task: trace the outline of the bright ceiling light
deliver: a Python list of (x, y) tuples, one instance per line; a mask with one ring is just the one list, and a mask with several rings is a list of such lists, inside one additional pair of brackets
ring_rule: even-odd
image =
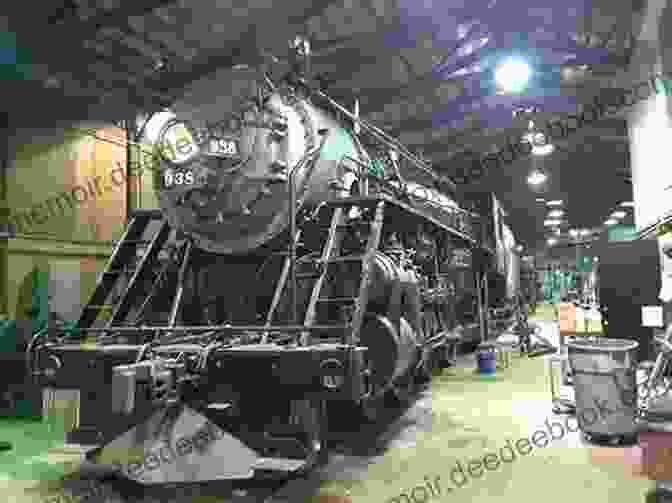
[(569, 232), (570, 236), (574, 238), (579, 236), (579, 231), (576, 229), (571, 229)]
[(617, 212), (613, 212), (610, 217), (615, 219), (619, 219), (626, 218), (624, 217), (628, 214), (626, 212), (622, 211), (615, 211)]
[(609, 219), (605, 221), (604, 224), (608, 226), (614, 225), (618, 223), (618, 221), (614, 219)]
[(541, 185), (547, 181), (548, 177), (543, 171), (537, 169), (530, 174), (527, 179), (528, 184), (535, 186)]
[(544, 226), (551, 227), (558, 226), (562, 224), (562, 221), (558, 219), (546, 219), (548, 220), (544, 220)]
[(547, 244), (550, 246), (554, 246), (559, 241), (555, 238), (550, 238), (547, 240)]
[(508, 93), (518, 93), (524, 90), (528, 82), (531, 75), (531, 70), (529, 65), (525, 62), (521, 60), (512, 58), (505, 61), (498, 66), (495, 72), (495, 79), (499, 88)]
[(582, 229), (584, 230), (580, 230), (579, 233), (582, 236), (587, 236), (591, 234), (591, 231), (587, 229)]
[(553, 210), (548, 213), (548, 217), (551, 218), (558, 218), (563, 216), (564, 215), (564, 211), (562, 210)]
[(619, 205), (622, 207), (630, 207), (630, 208), (634, 207), (634, 202), (630, 201), (625, 201), (627, 202), (623, 202)]
[(540, 203), (544, 203), (545, 201), (545, 199), (543, 198), (536, 198), (536, 202)]
[(561, 206), (564, 204), (562, 200), (553, 200), (546, 202), (547, 206)]

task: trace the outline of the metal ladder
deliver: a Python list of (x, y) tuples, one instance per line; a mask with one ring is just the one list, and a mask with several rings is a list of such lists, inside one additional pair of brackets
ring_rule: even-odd
[[(77, 324), (77, 328), (86, 329), (92, 326), (102, 311), (111, 310), (112, 314), (106, 325), (107, 329), (123, 320), (129, 313), (135, 301), (141, 297), (144, 284), (151, 276), (153, 267), (156, 263), (159, 253), (166, 243), (171, 233), (171, 229), (158, 210), (140, 210), (135, 212), (122, 238), (117, 244), (102, 274), (99, 278), (95, 289), (89, 301), (84, 308)], [(122, 277), (129, 274), (131, 276), (126, 288), (116, 304), (105, 304)], [(152, 220), (162, 220), (159, 229), (149, 241), (142, 238)], [(147, 247), (136, 266), (130, 265), (136, 260), (138, 248)]]
[[(273, 320), (289, 278), (289, 274), (292, 267), (296, 267), (296, 264), (292, 264), (292, 258), (289, 252), (281, 252), (285, 257), (282, 270), (274, 294), (271, 305), (267, 314), (265, 325), (268, 329), (272, 324)], [(295, 242), (300, 242), (303, 230), (299, 229), (295, 237)]]
[[(339, 305), (343, 307), (354, 307), (354, 313), (349, 326), (350, 336), (344, 335), (342, 343), (347, 344), (357, 344), (368, 302), (368, 285), (370, 281), (372, 259), (380, 244), (383, 221), (385, 202), (374, 199), (358, 198), (347, 198), (329, 202), (328, 206), (335, 206), (328, 235), (319, 262), (321, 269), (314, 284), (305, 314), (304, 325), (307, 329), (315, 323), (317, 316), (317, 306), (321, 304)], [(344, 233), (354, 226), (359, 226), (362, 222), (352, 223), (346, 223), (345, 207), (360, 207), (366, 205), (375, 205), (375, 214), (372, 222), (367, 222), (370, 228), (364, 253), (360, 255), (341, 256), (341, 246)], [(357, 297), (321, 297), (324, 284), (331, 271), (331, 265), (345, 262), (361, 262), (361, 275)]]

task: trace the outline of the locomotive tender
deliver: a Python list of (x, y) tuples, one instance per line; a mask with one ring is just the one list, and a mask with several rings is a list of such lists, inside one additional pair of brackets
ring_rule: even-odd
[(330, 432), (356, 420), (373, 420), (392, 398), (403, 399), (419, 383), (430, 379), (434, 369), (449, 365), (455, 322), (454, 251), (477, 255), (482, 247), (478, 217), (458, 207), (453, 186), (395, 141), (303, 81), (287, 80), (262, 91), (220, 123), (217, 135), (198, 124), (174, 119), (161, 131), (158, 149), (164, 160), (154, 180), (161, 210), (135, 212), (74, 332), (53, 331), (32, 341), (27, 357), (31, 373), (56, 398), (61, 390), (77, 390), (77, 416), (70, 426), (67, 441), (86, 446), (86, 458), (143, 484), (249, 478), (263, 472), (302, 473), (323, 459)]

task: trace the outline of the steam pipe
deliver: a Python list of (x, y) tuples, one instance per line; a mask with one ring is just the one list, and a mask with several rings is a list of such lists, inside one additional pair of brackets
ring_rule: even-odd
[(292, 318), (291, 319), (292, 324), (298, 323), (297, 289), (298, 291), (296, 264), (297, 238), (296, 240), (297, 228), (296, 216), (297, 210), (295, 176), (299, 169), (311, 161), (311, 158), (320, 152), (327, 138), (328, 130), (322, 129), (317, 132), (322, 136), (322, 140), (317, 148), (310, 152), (290, 169), (288, 177), (288, 186), (290, 210), (289, 215), (290, 237), (290, 248), (289, 252), (290, 260), (290, 270)]
[(315, 91), (321, 97), (326, 100), (334, 107), (355, 123), (360, 125), (375, 138), (399, 151), (400, 154), (417, 168), (432, 177), (435, 181), (446, 183), (450, 186), (451, 191), (456, 192), (456, 185), (452, 181), (438, 175), (420, 159), (409, 151), (401, 142), (391, 137), (375, 126), (360, 118), (350, 112), (344, 107), (339, 104), (322, 91)]
[(177, 292), (172, 306), (169, 321), (169, 326), (174, 327), (175, 326), (181, 303), (184, 292), (184, 283), (186, 272), (190, 258), (193, 243), (190, 239), (185, 245), (185, 250), (182, 263), (179, 271)]

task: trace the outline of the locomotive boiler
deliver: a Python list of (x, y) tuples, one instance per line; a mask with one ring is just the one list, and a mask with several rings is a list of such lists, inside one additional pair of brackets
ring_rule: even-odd
[(332, 431), (352, 427), (352, 420), (374, 420), (392, 399), (405, 399), (415, 386), (429, 379), (435, 369), (448, 364), (454, 321), (448, 307), (456, 302), (445, 267), (455, 248), (480, 247), (478, 222), (455, 202), (454, 187), (393, 139), (304, 81), (289, 78), (259, 93), (213, 125), (173, 118), (161, 130), (155, 149), (162, 160), (153, 180), (161, 210), (136, 212), (114, 252), (74, 330), (36, 337), (28, 350), (29, 371), (56, 398), (62, 390), (77, 390), (77, 419), (68, 433), (69, 441), (92, 446), (87, 458), (142, 483), (246, 478), (270, 471), (299, 473), (313, 467), (324, 455)]

